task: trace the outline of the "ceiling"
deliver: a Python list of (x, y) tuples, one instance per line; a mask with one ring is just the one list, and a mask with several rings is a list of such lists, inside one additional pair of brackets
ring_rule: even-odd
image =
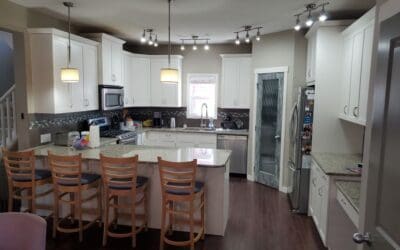
[[(264, 27), (261, 31), (262, 34), (291, 29), (295, 21), (294, 14), (304, 10), (304, 5), (311, 2), (321, 2), (322, 0), (317, 1), (303, 0), (175, 0), (172, 4), (172, 32), (171, 39), (178, 43), (180, 38), (186, 38), (193, 35), (205, 36), (211, 38), (210, 43), (222, 43), (231, 42), (234, 38), (233, 32), (238, 30), (244, 25), (260, 25)], [(76, 5), (71, 11), (71, 17), (73, 24), (83, 28), (84, 32), (93, 31), (102, 31), (110, 33), (131, 42), (138, 42), (144, 28), (154, 28), (161, 43), (167, 41), (168, 0), (70, 0)], [(375, 4), (375, 0), (330, 0), (330, 4), (326, 8), (330, 15), (339, 18), (357, 17)], [(67, 8), (62, 5), (63, 0), (10, 0), (16, 3), (29, 8), (34, 8), (58, 18), (66, 19)]]

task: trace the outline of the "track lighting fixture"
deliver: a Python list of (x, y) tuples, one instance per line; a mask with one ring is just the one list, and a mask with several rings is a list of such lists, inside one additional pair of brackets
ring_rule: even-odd
[(295, 30), (298, 31), (300, 30), (302, 26), (300, 22), (300, 18), (303, 14), (308, 13), (307, 19), (305, 22), (305, 26), (307, 27), (311, 27), (314, 23), (315, 22), (314, 18), (312, 14), (313, 11), (318, 9), (321, 8), (318, 19), (321, 22), (327, 21), (328, 17), (327, 13), (325, 10), (325, 6), (329, 4), (329, 1), (318, 5), (314, 3), (308, 4), (305, 7), (306, 9), (300, 13), (295, 15), (296, 19), (296, 23), (294, 27)]
[[(158, 47), (158, 43), (157, 34), (154, 33), (154, 29), (150, 28), (146, 29), (144, 29), (142, 35), (140, 39), (140, 42), (143, 44), (147, 42), (148, 45), (151, 46)], [(146, 34), (148, 34), (148, 38), (146, 38)], [(155, 38), (153, 41), (153, 37), (155, 37)]]
[(185, 50), (184, 42), (187, 41), (189, 41), (189, 43), (193, 42), (192, 49), (194, 51), (196, 51), (198, 48), (198, 44), (199, 40), (200, 42), (204, 41), (205, 42), (203, 47), (205, 51), (211, 50), (210, 49), (209, 40), (211, 39), (207, 38), (202, 38), (196, 35), (192, 35), (191, 38), (185, 38), (181, 39), (181, 41), (180, 50), (183, 51)]
[(236, 34), (235, 43), (236, 45), (240, 45), (240, 39), (239, 34), (243, 32), (246, 32), (245, 39), (244, 38), (245, 43), (250, 43), (251, 41), (250, 32), (254, 30), (258, 30), (257, 31), (255, 39), (256, 41), (260, 41), (261, 40), (261, 36), (260, 29), (264, 28), (260, 26), (258, 27), (253, 27), (250, 25), (246, 25), (242, 27), (242, 30), (234, 32)]

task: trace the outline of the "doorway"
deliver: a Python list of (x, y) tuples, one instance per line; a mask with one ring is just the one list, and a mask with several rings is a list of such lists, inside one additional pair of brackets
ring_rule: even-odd
[(256, 103), (255, 107), (256, 111), (255, 122), (255, 167), (255, 180), (260, 183), (277, 189), (279, 188), (281, 176), (281, 159), (283, 152), (282, 151), (283, 146), (281, 143), (282, 137), (284, 102), (284, 92), (285, 72), (278, 72), (259, 73), (256, 75), (257, 79), (256, 88)]

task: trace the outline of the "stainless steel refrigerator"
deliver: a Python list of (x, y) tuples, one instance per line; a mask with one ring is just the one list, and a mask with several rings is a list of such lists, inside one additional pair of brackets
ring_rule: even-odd
[(313, 119), (314, 97), (315, 92), (314, 87), (300, 87), (298, 93), (298, 97), (297, 101), (292, 109), (292, 112), (290, 126), (290, 135), (289, 160), (287, 164), (290, 175), (288, 190), (288, 195), (290, 202), (292, 211), (298, 213), (307, 213), (308, 209), (309, 183), (310, 179), (311, 151), (312, 129)]

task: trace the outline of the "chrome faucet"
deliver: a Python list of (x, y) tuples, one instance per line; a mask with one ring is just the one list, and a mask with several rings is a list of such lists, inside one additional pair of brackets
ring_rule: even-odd
[(203, 107), (207, 108), (206, 109), (206, 119), (208, 119), (208, 107), (206, 103), (203, 103), (201, 107), (201, 120), (200, 127), (205, 128), (207, 126), (205, 122), (204, 123), (203, 114)]

